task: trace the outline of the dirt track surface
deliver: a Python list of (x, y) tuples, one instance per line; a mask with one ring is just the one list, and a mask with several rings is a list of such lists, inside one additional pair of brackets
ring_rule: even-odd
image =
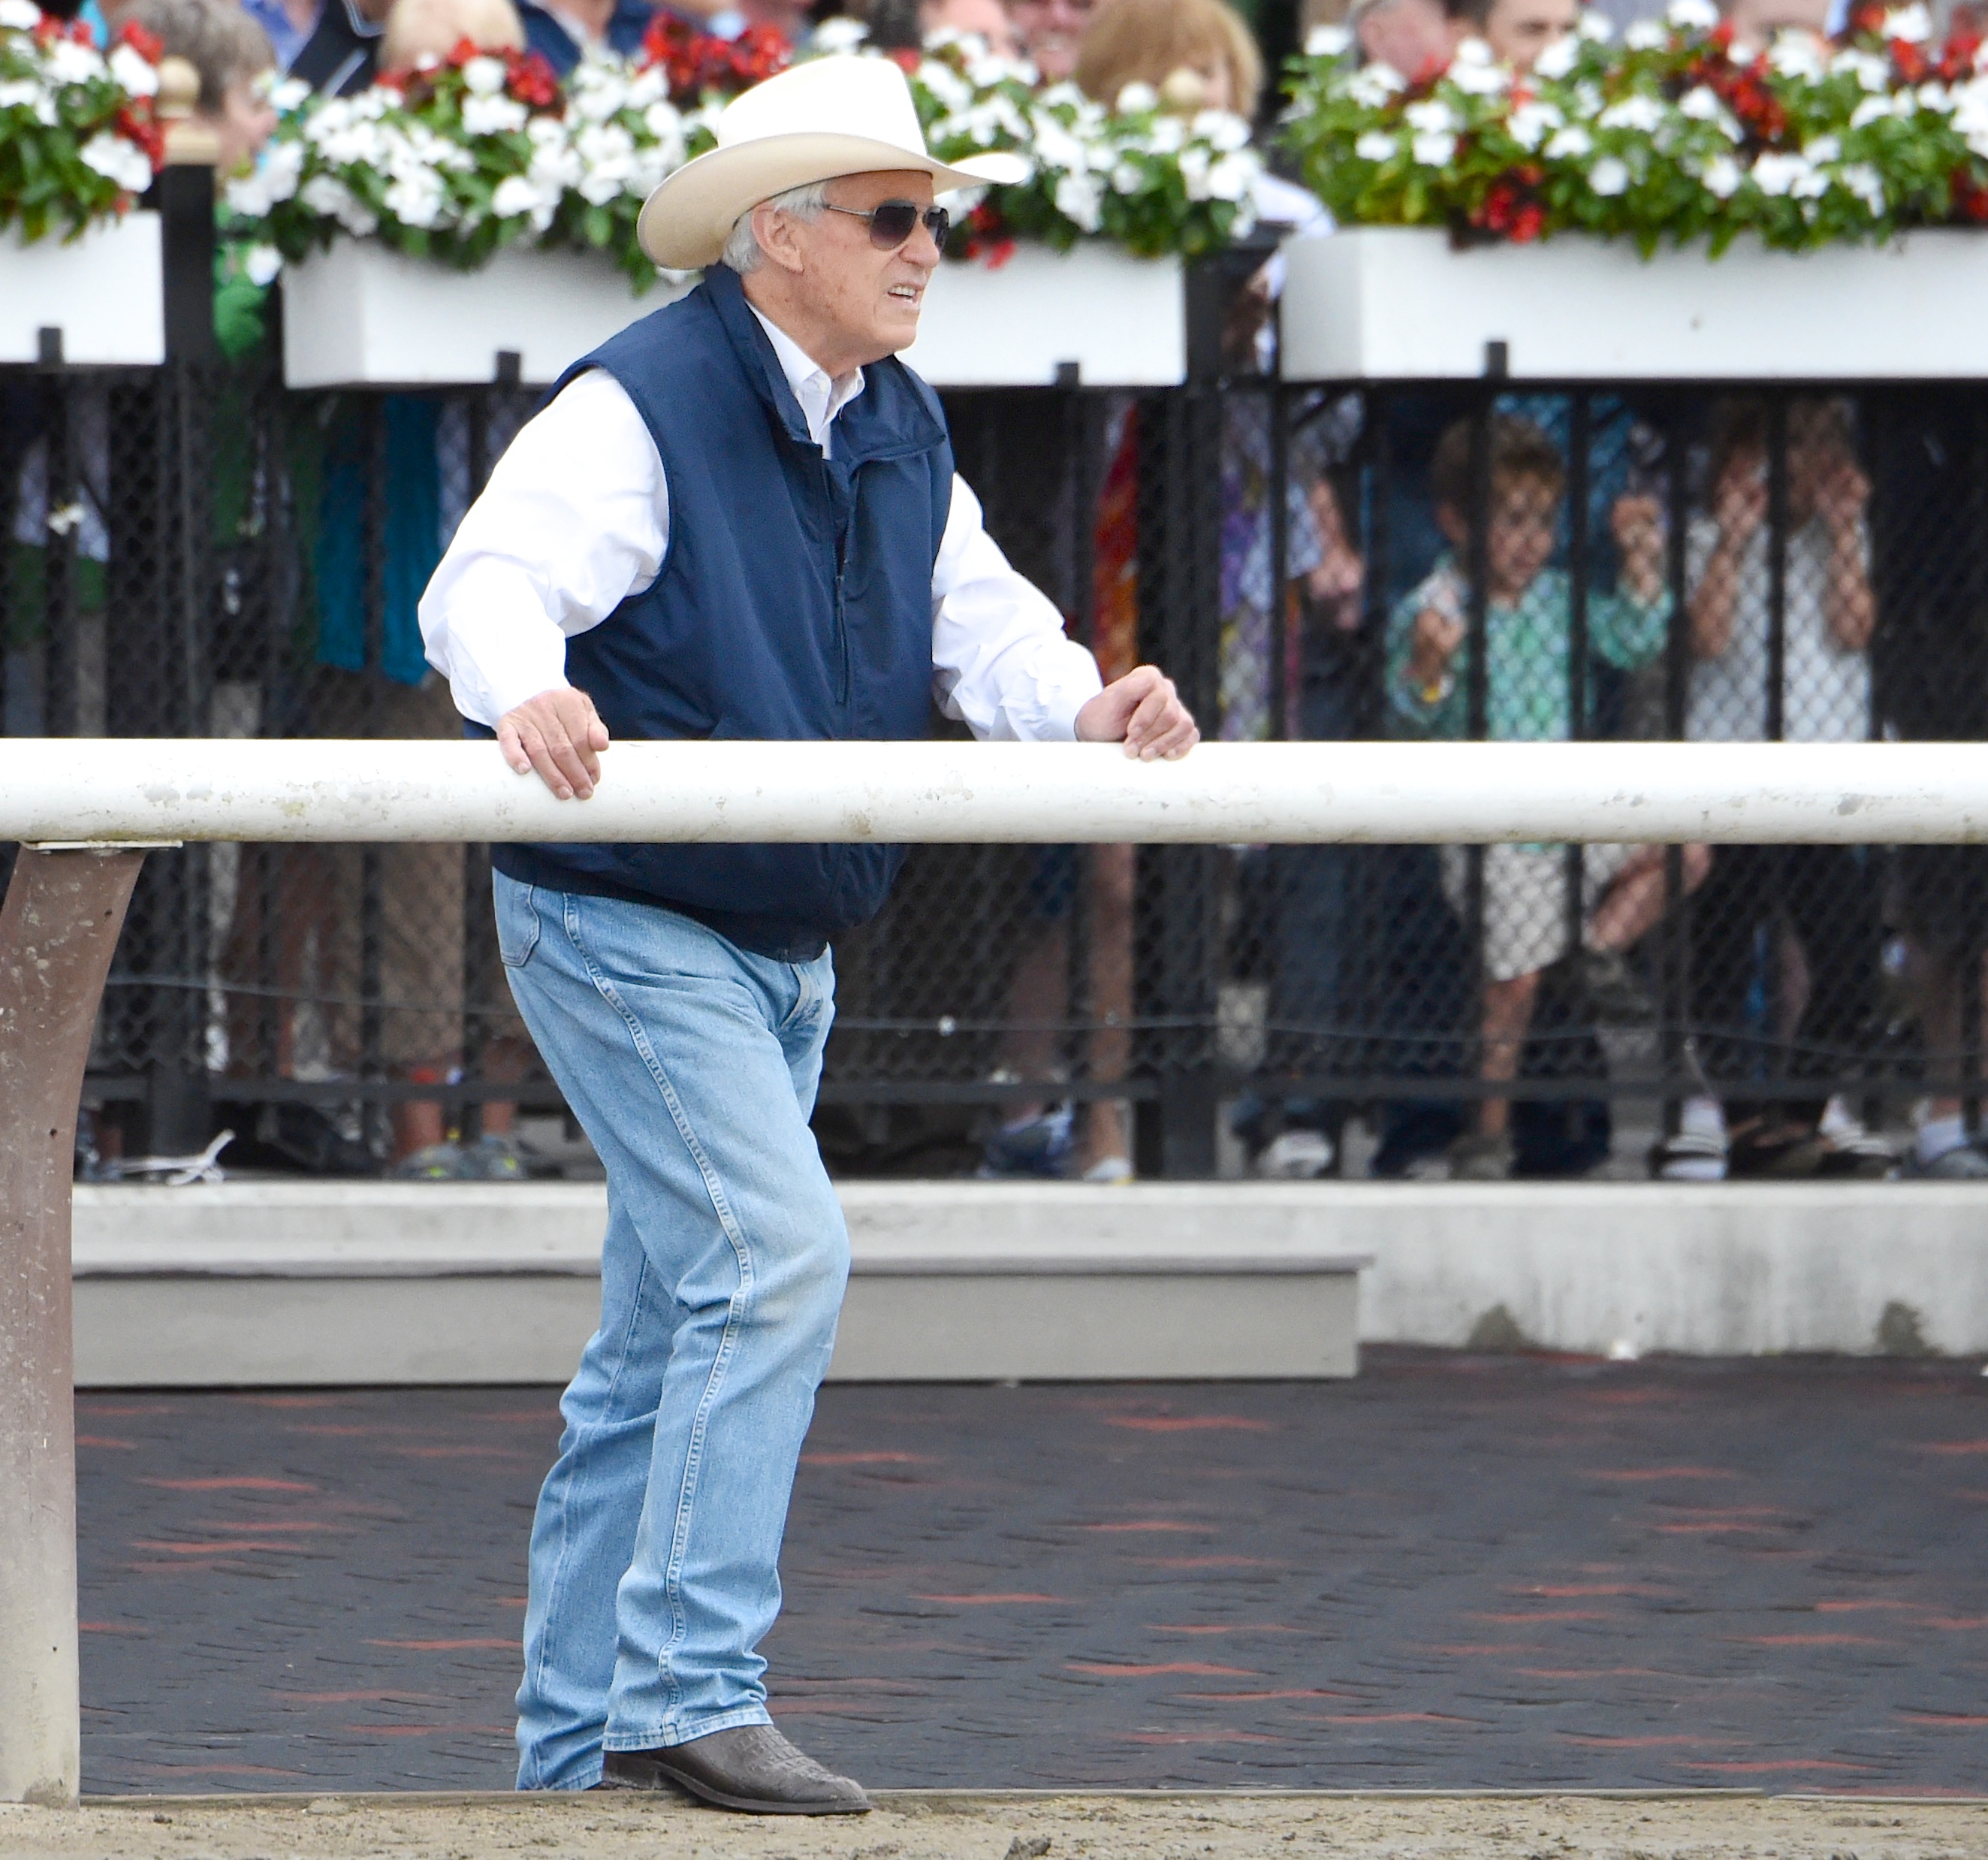
[(0, 1807), (0, 1856), (10, 1860), (482, 1860), (489, 1855), (589, 1860), (1241, 1860), (1243, 1856), (1316, 1854), (1388, 1860), (1969, 1860), (1988, 1855), (1988, 1805), (1700, 1796), (1690, 1799), (1339, 1797), (1234, 1795), (1192, 1797), (888, 1797), (863, 1819), (758, 1820), (721, 1814), (682, 1803), (541, 1797), (418, 1802), (350, 1797), (218, 1802), (130, 1799), (68, 1811)]

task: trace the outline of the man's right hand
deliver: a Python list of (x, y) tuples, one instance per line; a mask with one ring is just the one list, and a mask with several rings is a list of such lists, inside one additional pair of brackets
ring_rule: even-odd
[(545, 691), (504, 714), (498, 724), (497, 739), (509, 764), (520, 775), (536, 770), (559, 800), (590, 798), (600, 776), (600, 755), (610, 746), (610, 735), (587, 694), (570, 687)]

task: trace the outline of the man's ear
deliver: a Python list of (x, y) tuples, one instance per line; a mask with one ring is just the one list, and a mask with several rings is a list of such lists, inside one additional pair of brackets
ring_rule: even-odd
[(1435, 507), (1435, 516), (1438, 528), (1453, 549), (1462, 549), (1466, 545), (1468, 536), (1468, 526), (1461, 514), (1449, 504), (1439, 502)]
[(791, 216), (766, 202), (754, 208), (752, 219), (754, 235), (766, 260), (789, 273), (798, 275), (805, 269), (804, 255), (795, 234), (795, 224)]

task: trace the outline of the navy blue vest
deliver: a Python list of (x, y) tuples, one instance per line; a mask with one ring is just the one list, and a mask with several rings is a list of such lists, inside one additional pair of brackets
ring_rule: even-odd
[[(624, 387), (652, 435), (666, 471), (668, 550), (654, 583), (567, 644), (567, 677), (591, 696), (614, 739), (913, 739), (927, 734), (932, 678), (931, 580), (949, 507), (953, 462), (944, 418), (934, 391), (894, 358), (865, 369), (865, 390), (837, 415), (825, 460), (735, 273), (718, 265), (691, 296), (635, 323), (568, 370), (553, 392), (588, 367), (604, 368)], [(749, 951), (785, 960), (805, 959), (879, 909), (902, 861), (903, 848), (877, 845), (559, 844), (495, 848), (494, 864), (519, 881), (663, 905), (709, 924)]]

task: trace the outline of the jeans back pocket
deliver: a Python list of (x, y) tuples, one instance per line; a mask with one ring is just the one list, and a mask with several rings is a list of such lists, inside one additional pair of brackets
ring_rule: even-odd
[(495, 915), (499, 952), (502, 962), (507, 968), (522, 968), (527, 963), (539, 940), (540, 925), (536, 905), (536, 889), (533, 886), (500, 884), (495, 894)]

